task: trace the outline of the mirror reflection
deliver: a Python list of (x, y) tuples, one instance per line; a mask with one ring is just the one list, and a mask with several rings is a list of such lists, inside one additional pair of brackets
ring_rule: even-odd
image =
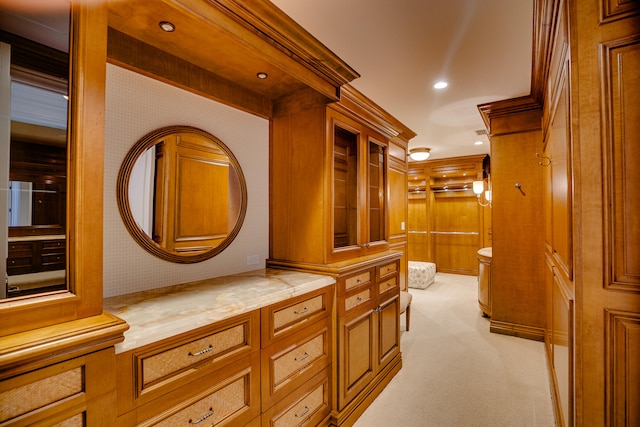
[(0, 8), (0, 64), (1, 110), (9, 112), (0, 116), (0, 221), (5, 224), (0, 233), (0, 255), (3, 261), (5, 285), (0, 288), (0, 298), (12, 298), (30, 296), (48, 292), (66, 290), (66, 220), (67, 146), (70, 12), (69, 2), (53, 0), (52, 8), (44, 13), (19, 9), (10, 5)]
[(170, 261), (183, 263), (198, 262), (208, 259), (220, 252), (232, 242), (241, 227), (246, 210), (246, 185), (238, 162), (228, 147), (214, 136), (197, 128), (182, 126), (173, 126), (154, 131), (142, 138), (128, 154), (123, 163), (118, 180), (118, 203), (122, 217), (130, 233), (139, 244), (156, 256)]

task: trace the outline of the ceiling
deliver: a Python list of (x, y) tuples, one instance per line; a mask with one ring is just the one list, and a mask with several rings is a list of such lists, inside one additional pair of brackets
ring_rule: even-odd
[[(533, 0), (271, 0), (274, 4), (302, 26), (361, 75), (350, 84), (418, 134), (410, 142), (409, 147), (430, 147), (432, 159), (489, 153), (489, 142), (486, 135), (478, 136), (476, 131), (486, 129), (477, 108), (478, 104), (529, 95), (531, 84), (533, 21)], [(449, 87), (440, 91), (433, 89), (433, 83), (442, 79), (449, 81)], [(474, 145), (475, 141), (483, 141), (483, 145)]]

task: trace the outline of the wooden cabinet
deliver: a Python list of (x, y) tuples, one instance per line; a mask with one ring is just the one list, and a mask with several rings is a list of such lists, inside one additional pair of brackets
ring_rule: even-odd
[[(389, 182), (405, 184), (406, 175), (406, 143), (414, 134), (389, 116), (380, 114), (378, 107), (352, 88), (343, 88), (343, 100), (332, 104), (286, 111), (272, 119), (272, 127), (270, 180), (272, 191), (270, 200), (271, 258), (275, 260), (323, 264), (337, 262), (386, 251), (390, 246), (391, 229), (402, 244), (406, 240), (402, 222), (406, 221), (406, 203), (403, 196), (392, 198), (401, 208), (400, 214), (389, 203)], [(400, 171), (401, 175), (390, 180), (390, 156), (401, 156), (402, 160), (396, 162), (394, 171)], [(389, 224), (390, 217), (397, 223)]]
[(66, 243), (64, 238), (58, 239), (34, 240), (25, 240), (11, 241), (8, 246), (7, 273), (9, 276), (13, 275), (34, 273), (46, 271), (62, 270), (65, 269), (66, 253)]
[(121, 340), (126, 326), (122, 320), (107, 314), (0, 338), (0, 426), (46, 425), (101, 426), (108, 427), (114, 425), (115, 417), (114, 406), (116, 397), (114, 344)]
[(399, 292), (398, 279), (399, 261), (395, 260), (378, 265), (372, 265), (364, 269), (349, 273), (338, 279), (338, 322), (338, 411), (344, 410), (350, 402), (371, 384), (375, 378), (392, 359), (400, 354), (399, 343)]
[(331, 407), (330, 396), (330, 385), (333, 342), (332, 325), (333, 314), (334, 286), (311, 293), (262, 309), (262, 384), (262, 425), (288, 426), (295, 425), (319, 425), (327, 423)]
[(118, 411), (120, 425), (168, 425), (182, 419), (210, 419), (217, 423), (246, 423), (260, 414), (260, 326), (260, 315), (258, 310), (245, 314), (154, 343), (121, 353), (117, 355)]

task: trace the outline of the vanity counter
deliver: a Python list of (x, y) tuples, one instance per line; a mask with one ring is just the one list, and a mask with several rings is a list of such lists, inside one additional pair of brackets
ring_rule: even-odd
[(104, 302), (104, 310), (113, 314), (126, 321), (130, 328), (124, 333), (125, 338), (123, 342), (116, 345), (116, 353), (120, 353), (225, 319), (282, 301), (334, 284), (336, 280), (330, 276), (293, 271), (269, 268), (263, 269), (129, 294), (106, 298)]

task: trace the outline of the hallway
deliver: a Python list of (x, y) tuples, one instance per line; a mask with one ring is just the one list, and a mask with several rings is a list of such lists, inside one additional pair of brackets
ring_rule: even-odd
[(437, 273), (435, 283), (426, 290), (412, 289), (411, 330), (406, 333), (404, 314), (401, 319), (401, 350), (403, 354), (403, 368), (355, 424), (356, 427), (399, 426), (411, 427), (482, 426), (503, 427), (521, 426), (546, 427), (555, 425), (544, 343), (490, 333), (488, 319), (482, 317), (477, 301), (477, 277)]

